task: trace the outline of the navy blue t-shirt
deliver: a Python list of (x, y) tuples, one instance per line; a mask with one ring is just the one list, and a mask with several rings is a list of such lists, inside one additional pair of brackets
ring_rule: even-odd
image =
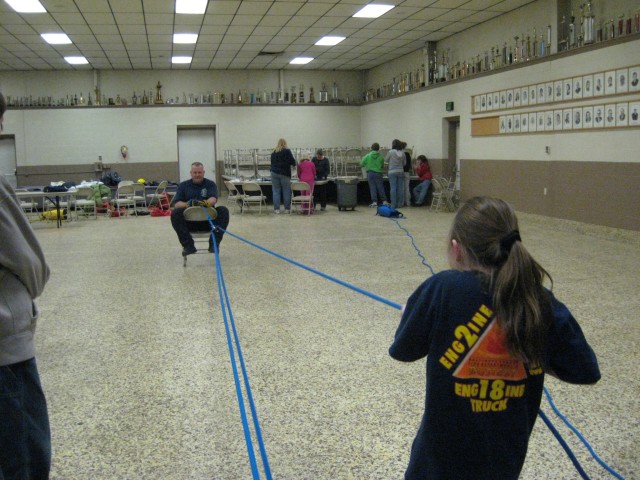
[(548, 337), (545, 365), (541, 368), (531, 368), (508, 354), (492, 311), (492, 298), (481, 273), (448, 270), (429, 278), (410, 297), (389, 352), (394, 359), (408, 362), (427, 357), (427, 380), (424, 415), (412, 448), (405, 479), (507, 480), (517, 479), (524, 463), (529, 437), (534, 425), (541, 401), (544, 377), (543, 370), (551, 371), (562, 380), (572, 383), (595, 383), (600, 377), (597, 361), (578, 324), (566, 307), (549, 292), (554, 318)]
[(216, 183), (214, 181), (204, 178), (202, 183), (196, 184), (190, 179), (180, 183), (173, 201), (175, 202), (180, 201), (186, 202), (190, 200), (205, 200), (211, 197), (218, 198), (218, 191)]

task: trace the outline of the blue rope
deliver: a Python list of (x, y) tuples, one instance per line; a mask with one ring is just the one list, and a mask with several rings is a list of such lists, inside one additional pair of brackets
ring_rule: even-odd
[(589, 480), (589, 478), (572, 451), (558, 431), (541, 409), (537, 413), (551, 431), (563, 448), (571, 460), (580, 475), (584, 479)]
[(622, 476), (599, 457), (585, 438), (569, 421), (560, 411), (556, 406), (552, 399), (551, 395), (545, 386), (544, 388), (544, 392), (551, 407), (556, 414), (578, 437), (588, 450), (594, 459), (606, 470), (612, 475), (621, 480), (625, 480)]
[[(232, 327), (238, 357), (241, 367), (247, 396), (249, 403), (254, 426), (265, 474), (267, 480), (271, 480), (272, 476), (258, 418), (257, 411), (253, 397), (241, 347), (234, 319), (222, 270), (217, 242), (214, 233), (216, 227), (203, 206), (203, 208), (212, 229), (211, 238), (214, 246), (219, 295), (225, 327), (237, 396), (252, 473), (254, 480), (259, 480), (260, 478), (246, 415), (246, 408), (244, 404), (230, 333), (229, 323)], [(229, 321), (227, 317), (227, 308), (229, 313)]]
[(306, 270), (316, 274), (322, 277), (358, 292), (362, 294), (399, 310), (402, 310), (402, 305), (369, 292), (353, 285), (312, 268), (265, 248), (219, 227), (218, 228), (222, 231), (250, 245), (274, 256)]
[(397, 218), (391, 218), (401, 230), (402, 229), (410, 239), (412, 243), (412, 245), (416, 251), (418, 256), (421, 258), (422, 264), (426, 266), (430, 271), (432, 275), (436, 275), (431, 265), (427, 263), (425, 256), (421, 252), (417, 246), (414, 239), (407, 229), (402, 226), (399, 222)]

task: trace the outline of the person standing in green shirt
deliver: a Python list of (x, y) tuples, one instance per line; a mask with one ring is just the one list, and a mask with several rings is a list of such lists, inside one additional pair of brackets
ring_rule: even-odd
[(378, 143), (373, 143), (370, 152), (361, 159), (360, 166), (366, 169), (371, 198), (372, 203), (368, 206), (375, 207), (388, 203), (384, 189), (383, 174), (384, 157), (379, 152), (380, 147)]

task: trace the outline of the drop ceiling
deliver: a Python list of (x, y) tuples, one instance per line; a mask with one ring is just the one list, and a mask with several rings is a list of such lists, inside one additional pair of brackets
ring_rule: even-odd
[[(365, 0), (211, 0), (203, 15), (176, 14), (173, 0), (40, 0), (48, 13), (16, 13), (5, 1), (0, 1), (0, 71), (95, 70), (125, 70), (172, 69), (176, 70), (277, 69), (288, 68), (311, 69), (366, 70), (424, 47), (426, 41), (437, 41), (523, 6), (534, 0), (381, 0), (375, 3), (392, 4), (396, 7), (378, 19), (352, 18), (353, 14), (369, 2)], [(72, 41), (72, 45), (49, 45), (41, 38), (40, 33), (66, 33)], [(195, 45), (172, 44), (173, 33), (198, 33), (198, 39)], [(346, 36), (345, 40), (334, 46), (314, 46), (315, 42), (325, 35)], [(63, 57), (72, 55), (85, 56), (90, 64), (82, 66), (67, 64)], [(171, 65), (171, 56), (193, 56), (192, 63), (184, 65)], [(288, 64), (296, 56), (314, 57), (313, 62), (303, 66)]]

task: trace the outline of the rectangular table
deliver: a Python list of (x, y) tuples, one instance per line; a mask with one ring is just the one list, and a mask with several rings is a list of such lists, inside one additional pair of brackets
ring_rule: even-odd
[[(67, 198), (67, 205), (70, 205), (76, 194), (76, 191), (58, 192), (30, 191), (19, 191), (15, 192), (18, 199), (37, 199), (35, 198), (47, 199), (54, 204), (57, 215), (57, 228), (61, 228), (62, 223), (60, 203), (62, 198)], [(69, 219), (71, 214), (69, 210)]]

